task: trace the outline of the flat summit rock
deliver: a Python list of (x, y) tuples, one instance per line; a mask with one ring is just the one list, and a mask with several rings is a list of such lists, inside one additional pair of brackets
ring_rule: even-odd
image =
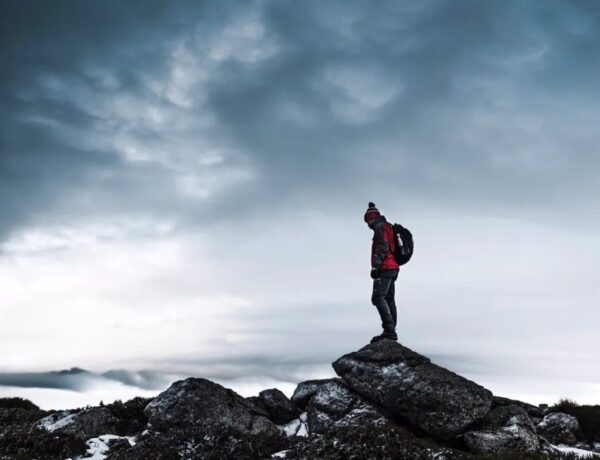
[(343, 356), (333, 363), (334, 370), (352, 390), (379, 404), (409, 423), (438, 438), (449, 440), (466, 431), (471, 425), (485, 417), (490, 410), (492, 401), (492, 392), (473, 382), (433, 363), (427, 358), (391, 340), (380, 340), (357, 351)]

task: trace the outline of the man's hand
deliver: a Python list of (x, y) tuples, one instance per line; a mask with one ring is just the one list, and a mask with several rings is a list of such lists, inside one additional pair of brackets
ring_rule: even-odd
[(379, 269), (373, 268), (372, 267), (370, 274), (371, 278), (375, 280), (380, 278), (380, 273)]

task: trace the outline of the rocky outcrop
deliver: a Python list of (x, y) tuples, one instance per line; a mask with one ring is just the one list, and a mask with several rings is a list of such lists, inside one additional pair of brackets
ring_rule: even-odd
[(268, 389), (260, 392), (258, 396), (246, 398), (246, 399), (267, 415), (270, 420), (277, 424), (286, 424), (295, 419), (298, 418), (301, 412), (299, 408), (291, 402), (289, 398), (284, 393), (277, 389)]
[(492, 393), (479, 385), (433, 363), (427, 358), (391, 340), (382, 340), (366, 346), (355, 352), (343, 356), (332, 364), (336, 372), (352, 390), (381, 405), (409, 423), (440, 439), (449, 440), (464, 432), (472, 425), (486, 416), (491, 407)]
[(554, 444), (560, 444), (573, 445), (577, 442), (580, 429), (578, 421), (574, 416), (558, 412), (547, 414), (538, 425), (537, 423), (537, 432)]
[(279, 429), (250, 403), (232, 390), (203, 378), (190, 378), (173, 383), (166, 391), (161, 393), (145, 407), (144, 413), (148, 418), (152, 428), (160, 430), (167, 430), (177, 427), (220, 425), (231, 429), (241, 435), (254, 435), (275, 436), (279, 435)]
[(340, 378), (305, 381), (299, 384), (290, 400), (278, 389), (263, 390), (256, 397), (244, 398), (232, 390), (205, 379), (191, 378), (176, 382), (152, 400), (136, 398), (129, 401), (65, 411), (44, 411), (23, 400), (0, 398), (0, 460), (27, 459), (62, 460), (66, 458), (104, 458), (108, 460), (191, 459), (251, 459), (284, 458), (291, 460), (322, 458), (333, 460), (388, 458), (401, 460), (428, 459), (505, 458), (530, 458), (559, 459), (566, 450), (599, 450), (596, 406), (564, 406), (564, 411), (577, 410), (582, 429), (574, 416), (561, 413), (548, 413), (560, 407), (542, 408), (519, 401), (491, 395), (488, 390), (433, 363), (428, 359), (393, 341), (383, 340), (337, 359), (333, 365)]
[(533, 424), (525, 409), (517, 405), (498, 406), (490, 412), (482, 423), (479, 429), (467, 432), (464, 436), (465, 443), (471, 451), (479, 453), (533, 452), (539, 449), (540, 444)]

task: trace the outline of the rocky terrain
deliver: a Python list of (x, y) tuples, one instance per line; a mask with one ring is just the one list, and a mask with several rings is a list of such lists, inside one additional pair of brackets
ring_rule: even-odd
[(338, 378), (300, 382), (290, 400), (278, 389), (268, 389), (246, 399), (230, 389), (203, 378), (190, 378), (177, 382), (153, 399), (135, 398), (130, 401), (66, 411), (43, 411), (27, 400), (8, 398), (0, 400), (0, 460), (56, 460), (246, 459), (278, 458), (289, 459), (528, 459), (600, 458), (600, 406), (578, 406), (573, 403), (547, 408), (496, 396), (483, 387), (433, 363), (427, 358), (393, 341), (382, 340), (339, 358), (332, 364)]

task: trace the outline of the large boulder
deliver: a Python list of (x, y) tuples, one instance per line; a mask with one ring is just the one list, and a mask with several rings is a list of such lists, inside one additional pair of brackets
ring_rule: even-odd
[(331, 378), (327, 379), (317, 379), (304, 381), (298, 384), (290, 400), (298, 407), (303, 410), (305, 410), (310, 400), (318, 390), (321, 386), (329, 382), (334, 382), (336, 381), (341, 382), (341, 379), (337, 378)]
[(473, 452), (480, 453), (532, 452), (538, 450), (540, 444), (533, 424), (525, 409), (519, 405), (508, 405), (497, 407), (490, 412), (479, 429), (467, 432), (464, 436), (465, 443)]
[(276, 437), (280, 435), (279, 429), (249, 402), (232, 390), (203, 378), (188, 378), (176, 382), (150, 402), (144, 409), (144, 413), (148, 418), (152, 428), (165, 431), (173, 428), (206, 427), (224, 427), (242, 435), (260, 435), (270, 437)]
[(577, 418), (571, 415), (559, 412), (547, 414), (537, 425), (537, 433), (544, 437), (554, 444), (559, 444), (574, 445), (577, 441), (578, 435), (580, 432), (580, 427)]
[(310, 399), (307, 406), (307, 416), (309, 433), (326, 433), (334, 429), (352, 427), (383, 427), (390, 423), (389, 414), (383, 409), (377, 407), (365, 398), (349, 389), (347, 385), (340, 381), (332, 380), (321, 385)]
[(492, 393), (483, 387), (433, 363), (427, 358), (391, 340), (382, 340), (366, 346), (357, 351), (343, 356), (333, 363), (333, 368), (352, 390), (378, 403), (409, 423), (438, 438), (449, 440), (464, 432), (472, 425), (486, 416), (491, 407)]
[(299, 417), (301, 412), (299, 408), (291, 402), (284, 393), (277, 389), (275, 388), (261, 391), (257, 397), (250, 397), (246, 399), (253, 404), (260, 410), (265, 412), (270, 420), (277, 424), (285, 424)]

